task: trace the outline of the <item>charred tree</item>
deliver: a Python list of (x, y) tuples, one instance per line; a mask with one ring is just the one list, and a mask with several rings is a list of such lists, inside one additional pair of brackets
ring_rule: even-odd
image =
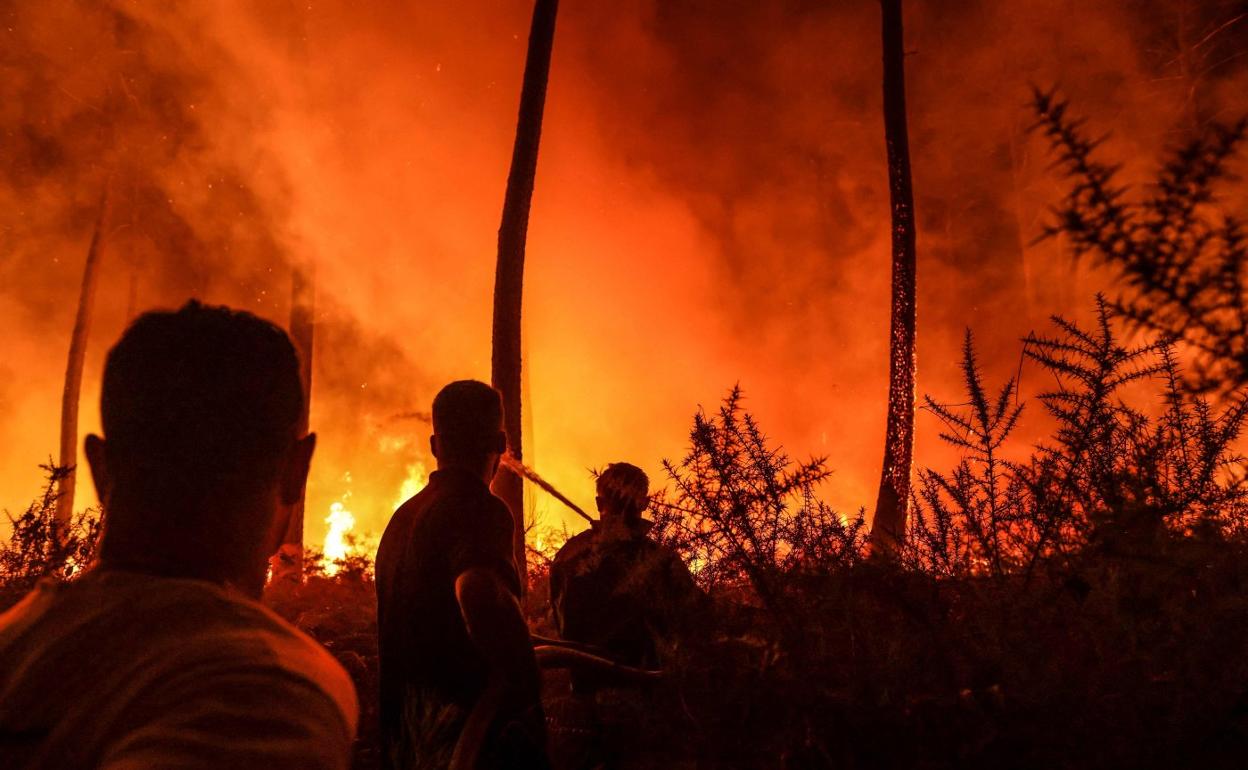
[(55, 518), (58, 532), (67, 531), (71, 523), (76, 486), (77, 445), (78, 439), (78, 416), (82, 375), (98, 273), (98, 269), (110, 207), (109, 184), (106, 182), (85, 263), (76, 316), (71, 338), (62, 398), (59, 465), (66, 471), (60, 481)]
[[(492, 333), (492, 383), (502, 392), (505, 414), (505, 428), (511, 453), (519, 460), (522, 456), (522, 343), (521, 320), (524, 262), (529, 215), (534, 187), (539, 145), (558, 5), (557, 0), (536, 0), (528, 44), (516, 135), (499, 231)], [(496, 475), (493, 489), (509, 506), (515, 523), (513, 547), (517, 565), (523, 579), (526, 561), (524, 523), (523, 479), (510, 469)]]
[(905, 99), (902, 0), (881, 0), (883, 56), (883, 109), (890, 191), (892, 264), (889, 393), (884, 457), (881, 481), (872, 528), (872, 546), (880, 554), (891, 554), (904, 537), (909, 506), (914, 432), (915, 395), (916, 275), (916, 234)]

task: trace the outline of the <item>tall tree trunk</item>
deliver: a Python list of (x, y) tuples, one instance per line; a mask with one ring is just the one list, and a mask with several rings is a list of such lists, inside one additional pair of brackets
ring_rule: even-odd
[(889, 175), (892, 239), (892, 269), (889, 396), (884, 458), (880, 489), (872, 529), (873, 547), (881, 554), (892, 554), (904, 538), (909, 506), (914, 432), (916, 295), (916, 240), (905, 100), (902, 0), (881, 0), (882, 17), (884, 122)]
[[(517, 129), (499, 233), (492, 335), (492, 382), (502, 392), (505, 414), (505, 426), (510, 450), (517, 459), (522, 457), (521, 311), (526, 239), (534, 183), (557, 11), (557, 0), (535, 0), (521, 95)], [(495, 477), (494, 490), (510, 507), (514, 522), (513, 544), (515, 559), (523, 581), (526, 567), (523, 491), (523, 479), (510, 470), (504, 470)]]
[[(299, 435), (305, 434), (309, 426), (314, 345), (316, 270), (312, 260), (295, 256), (292, 261), (290, 308), (288, 331), (299, 356), (299, 374), (304, 401), (296, 426)], [(298, 84), (304, 93), (310, 93), (311, 87), (308, 80), (312, 5), (286, 0), (286, 2), (264, 7), (273, 15), (266, 21), (288, 45), (288, 53), (297, 66)], [(300, 581), (303, 577), (304, 554), (305, 499), (302, 495), (291, 514), (280, 548), (270, 561), (270, 581)]]
[(78, 429), (78, 416), (82, 375), (100, 259), (110, 207), (109, 182), (106, 182), (85, 263), (77, 311), (70, 344), (62, 400), (59, 465), (68, 470), (60, 485), (55, 516), (59, 538), (72, 521), (76, 484)]
[[(299, 354), (301, 383), (304, 396), (303, 405), (296, 428), (298, 435), (306, 434), (309, 426), (315, 323), (314, 319), (315, 303), (315, 265), (310, 263), (305, 265), (296, 265), (292, 274), (292, 289), (289, 328), (291, 337)], [(286, 577), (298, 579), (302, 576), (304, 521), (304, 501), (301, 497), (292, 513), (278, 558), (273, 564), (273, 576), (277, 578)]]
[[(527, 445), (525, 449), (525, 459), (531, 467), (536, 467), (538, 460), (536, 456), (536, 447), (534, 427), (534, 412), (531, 394), (531, 370), (527, 367), (522, 367), (522, 374), (521, 392), (522, 405), (527, 406), (523, 411), (522, 435), (527, 437)], [(532, 522), (536, 521), (537, 511), (537, 495), (532, 494), (524, 496), (524, 501), (526, 521)], [(529, 349), (528, 341), (527, 324), (522, 324), (522, 360), (527, 357)]]

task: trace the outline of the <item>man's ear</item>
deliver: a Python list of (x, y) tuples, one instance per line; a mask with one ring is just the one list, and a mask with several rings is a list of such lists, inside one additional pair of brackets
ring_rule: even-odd
[(111, 490), (112, 479), (106, 462), (106, 442), (102, 437), (90, 433), (85, 440), (84, 451), (99, 501), (105, 504)]
[(440, 443), (436, 434), (431, 434), (429, 438), (430, 451), (436, 460), (440, 455)]
[(506, 433), (503, 431), (499, 431), (496, 436), (494, 450), (498, 455), (505, 455), (508, 451), (508, 443)]
[(603, 513), (604, 507), (605, 498), (599, 494), (595, 499), (596, 506), (599, 513)]
[(312, 458), (316, 442), (316, 434), (311, 433), (292, 444), (279, 481), (279, 490), (281, 502), (287, 505), (293, 505), (297, 503), (303, 498)]

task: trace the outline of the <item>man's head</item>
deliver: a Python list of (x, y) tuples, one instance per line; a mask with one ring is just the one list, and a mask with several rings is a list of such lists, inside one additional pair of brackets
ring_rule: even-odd
[(107, 355), (100, 403), (104, 437), (88, 436), (86, 452), (106, 516), (100, 559), (107, 564), (168, 574), (232, 581), (258, 591), (268, 558), (280, 544), (293, 505), (301, 500), (316, 437), (298, 435), (304, 399), (295, 349), (281, 328), (245, 312), (191, 302), (176, 312), (150, 312), (137, 319)]
[(460, 380), (445, 386), (434, 399), (432, 413), (434, 433), (431, 437), (431, 448), (440, 468), (459, 467), (480, 475), (487, 481), (495, 474), (500, 456), (507, 450), (507, 440), (503, 428), (503, 408), (500, 393), (489, 385), (473, 380)]
[(649, 505), (649, 481), (647, 475), (639, 468), (628, 463), (611, 463), (598, 475), (596, 485), (598, 509), (604, 520), (619, 519), (631, 524), (639, 522), (641, 515)]

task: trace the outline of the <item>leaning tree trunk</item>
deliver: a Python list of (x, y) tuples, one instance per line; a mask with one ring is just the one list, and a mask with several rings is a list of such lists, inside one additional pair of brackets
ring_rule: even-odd
[(64, 535), (72, 520), (76, 483), (78, 428), (78, 415), (82, 375), (94, 296), (97, 282), (99, 260), (104, 244), (104, 237), (110, 205), (109, 184), (106, 182), (85, 263), (76, 317), (69, 350), (62, 400), (59, 464), (66, 473), (60, 483), (55, 516), (58, 538)]
[(892, 241), (892, 268), (889, 393), (884, 459), (880, 488), (872, 530), (872, 543), (877, 552), (886, 555), (895, 552), (904, 537), (910, 499), (910, 484), (914, 435), (916, 295), (916, 240), (905, 101), (903, 32), (901, 0), (881, 0), (882, 15), (884, 120), (889, 176)]
[[(557, 0), (536, 0), (530, 33), (512, 161), (506, 189), (501, 225), (499, 229), (492, 336), (492, 382), (502, 393), (505, 415), (505, 428), (511, 453), (519, 460), (522, 455), (521, 311), (526, 238), (534, 183), (557, 11)], [(516, 562), (524, 584), (526, 564), (524, 523), (523, 480), (514, 472), (506, 470), (495, 476), (494, 489), (510, 508), (514, 522), (513, 545)]]

